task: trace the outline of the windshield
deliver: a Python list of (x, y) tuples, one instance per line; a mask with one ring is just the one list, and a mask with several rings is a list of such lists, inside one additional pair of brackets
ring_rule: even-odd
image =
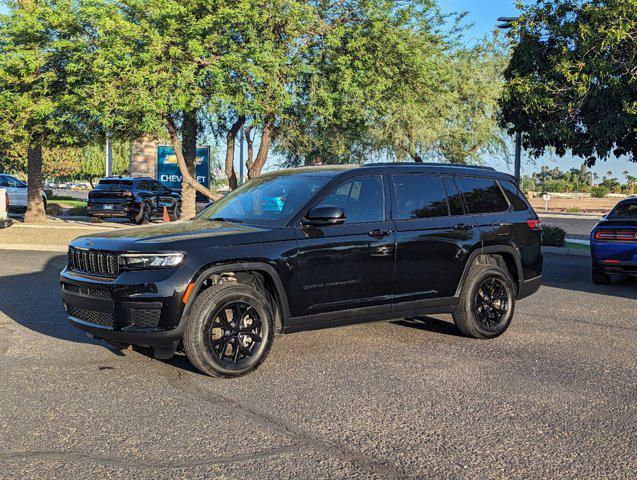
[(637, 203), (625, 203), (616, 206), (611, 212), (608, 216), (608, 218), (637, 218)]
[(331, 176), (320, 176), (298, 174), (294, 175), (280, 175), (260, 177), (243, 185), (206, 209), (199, 215), (198, 219), (212, 220), (217, 219), (264, 225), (271, 225), (282, 226), (323, 186), (330, 180)]

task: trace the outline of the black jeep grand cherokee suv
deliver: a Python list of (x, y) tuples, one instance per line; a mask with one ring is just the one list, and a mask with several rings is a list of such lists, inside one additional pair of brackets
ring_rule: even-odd
[(77, 239), (70, 245), (68, 263), (61, 275), (62, 298), (72, 324), (115, 345), (151, 345), (157, 358), (168, 358), (182, 345), (193, 366), (207, 374), (225, 377), (242, 375), (256, 368), (267, 355), (275, 332), (287, 332), (432, 313), (451, 313), (461, 333), (476, 338), (492, 338), (506, 331), (513, 315), (515, 302), (539, 289), (542, 270), (541, 231), (539, 219), (508, 175), (486, 168), (417, 164), (371, 164), (359, 168), (345, 167), (298, 168), (263, 175), (248, 182), (189, 221), (122, 230)]

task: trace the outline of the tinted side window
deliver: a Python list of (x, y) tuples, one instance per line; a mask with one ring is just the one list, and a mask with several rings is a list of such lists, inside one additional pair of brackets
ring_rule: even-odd
[(7, 185), (5, 178), (6, 177), (0, 176), (0, 187), (6, 187)]
[(401, 219), (424, 218), (439, 217), (449, 215), (446, 195), (441, 178), (437, 177), (417, 174), (409, 175), (394, 175), (393, 179), (397, 200), (397, 218)]
[(345, 213), (345, 223), (351, 224), (356, 223), (375, 222), (384, 220), (384, 206), (382, 179), (381, 176), (364, 176), (349, 180), (340, 185), (324, 198), (320, 205), (329, 205), (341, 207)]
[(494, 180), (482, 178), (457, 177), (458, 184), (464, 196), (470, 214), (480, 214), (485, 213), (500, 212), (508, 210), (509, 205), (500, 188)]
[(19, 188), (23, 187), (23, 184), (13, 177), (8, 176), (6, 177), (5, 178), (6, 184), (8, 187), (15, 188)]
[(452, 177), (444, 177), (443, 180), (447, 193), (449, 205), (450, 213), (452, 215), (464, 215), (464, 208), (463, 204), (462, 195), (454, 181)]
[(524, 196), (514, 184), (510, 182), (506, 181), (501, 181), (500, 185), (505, 192), (510, 204), (512, 205), (515, 211), (523, 211), (528, 209), (528, 205), (524, 198)]

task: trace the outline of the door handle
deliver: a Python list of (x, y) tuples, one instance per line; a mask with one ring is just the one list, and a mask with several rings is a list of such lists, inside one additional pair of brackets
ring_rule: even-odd
[(473, 227), (472, 225), (460, 223), (461, 224), (457, 224), (452, 227), (456, 230), (463, 230), (468, 231), (472, 229)]
[(381, 238), (389, 235), (393, 232), (387, 230), (377, 229), (371, 231), (367, 234), (371, 237), (376, 238)]

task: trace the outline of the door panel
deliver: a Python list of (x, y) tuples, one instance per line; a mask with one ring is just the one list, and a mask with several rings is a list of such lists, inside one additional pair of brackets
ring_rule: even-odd
[(396, 252), (395, 303), (453, 296), (462, 274), (468, 253), (479, 240), (479, 233), (475, 227), (475, 221), (471, 216), (465, 214), (462, 203), (457, 203), (459, 192), (449, 191), (451, 201), (447, 202), (447, 190), (451, 187), (455, 188), (453, 181), (448, 185), (440, 177), (421, 174), (393, 175), (394, 198), (396, 206), (395, 217), (397, 248)]
[(386, 218), (384, 200), (386, 194), (381, 175), (369, 175), (346, 180), (338, 186), (319, 203), (323, 205), (334, 205), (345, 209), (345, 224), (320, 227), (298, 226), (296, 230), (299, 250), (298, 259), (300, 276), (301, 310), (297, 315), (309, 315), (318, 313), (370, 306), (386, 305), (390, 308), (393, 283), (395, 234), (390, 220)]
[(482, 242), (486, 246), (501, 243), (510, 243), (512, 236), (512, 227), (510, 213), (511, 208), (504, 194), (496, 181), (492, 179), (472, 177), (457, 177), (457, 183), (464, 197), (469, 213), (473, 215), (480, 230)]

